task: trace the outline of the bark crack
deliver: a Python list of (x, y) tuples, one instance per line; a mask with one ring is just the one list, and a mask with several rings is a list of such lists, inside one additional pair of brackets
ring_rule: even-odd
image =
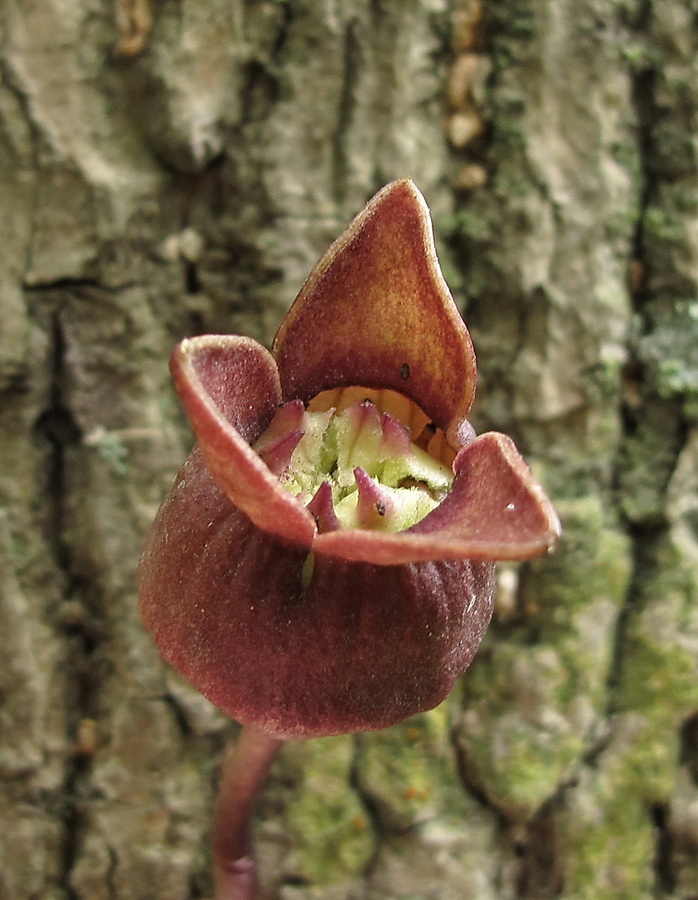
[[(643, 344), (658, 328), (658, 309), (665, 306), (670, 321), (682, 297), (672, 295), (671, 280), (660, 285), (653, 268), (666, 251), (651, 222), (658, 213), (669, 215), (664, 188), (675, 183), (675, 174), (662, 163), (662, 121), (664, 114), (658, 95), (662, 75), (652, 60), (654, 4), (648, 0), (641, 4), (631, 29), (643, 38), (641, 62), (631, 66), (630, 78), (637, 130), (636, 142), (639, 162), (638, 206), (629, 277), (629, 290), (638, 328), (631, 337), (626, 375), (626, 395), (621, 412), (623, 437), (616, 467), (619, 513), (631, 542), (632, 570), (626, 596), (616, 624), (614, 660), (607, 684), (608, 714), (611, 719), (628, 711), (625, 689), (628, 678), (628, 642), (632, 640), (633, 628), (650, 600), (647, 585), (656, 584), (663, 567), (661, 552), (669, 537), (672, 525), (666, 507), (666, 491), (689, 435), (681, 390), (669, 394), (662, 388)], [(678, 883), (672, 860), (673, 838), (670, 822), (670, 797), (649, 801), (647, 814), (654, 829), (653, 893), (657, 898), (673, 896)]]
[(89, 601), (90, 588), (87, 580), (78, 572), (70, 540), (69, 489), (67, 471), (71, 449), (79, 445), (82, 433), (65, 398), (66, 342), (59, 311), (54, 310), (51, 316), (51, 374), (47, 407), (37, 421), (36, 430), (48, 446), (47, 460), (46, 541), (51, 548), (57, 569), (63, 574), (64, 584), (60, 606), (56, 613), (56, 626), (62, 631), (64, 648), (62, 665), (65, 681), (66, 754), (63, 781), (57, 806), (62, 826), (60, 866), (57, 876), (58, 885), (69, 899), (77, 896), (70, 886), (70, 877), (79, 852), (85, 820), (82, 798), (86, 795), (92, 756), (96, 749), (96, 699), (99, 689), (99, 679), (95, 664), (95, 653), (103, 638)]
[(361, 764), (361, 737), (355, 734), (352, 739), (352, 755), (349, 773), (349, 787), (355, 793), (368, 821), (368, 826), (374, 838), (372, 851), (363, 868), (362, 874), (364, 891), (366, 891), (368, 883), (377, 861), (380, 846), (384, 844), (387, 835), (378, 806), (371, 796), (362, 786), (360, 770)]
[(332, 139), (333, 148), (332, 183), (335, 201), (341, 205), (345, 199), (349, 170), (349, 162), (347, 156), (347, 137), (352, 124), (356, 102), (355, 88), (360, 61), (360, 48), (356, 33), (356, 22), (350, 22), (345, 30), (344, 36), (342, 82), (340, 90), (336, 125)]

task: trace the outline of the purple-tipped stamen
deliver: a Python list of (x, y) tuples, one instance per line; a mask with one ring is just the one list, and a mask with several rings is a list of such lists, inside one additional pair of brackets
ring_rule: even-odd
[(358, 491), (357, 514), (357, 523), (359, 528), (385, 529), (389, 522), (394, 517), (394, 502), (389, 493), (361, 467), (355, 467), (354, 472)]
[(320, 533), (338, 530), (342, 527), (340, 522), (335, 512), (332, 496), (331, 486), (327, 481), (323, 481), (312, 499), (307, 505), (307, 509), (315, 519)]
[(406, 428), (395, 418), (386, 412), (381, 415), (382, 441), (381, 454), (382, 458), (406, 456), (411, 452), (409, 435)]
[(274, 475), (279, 476), (289, 467), (292, 455), (305, 433), (301, 430), (295, 430), (279, 436), (270, 442), (257, 452)]

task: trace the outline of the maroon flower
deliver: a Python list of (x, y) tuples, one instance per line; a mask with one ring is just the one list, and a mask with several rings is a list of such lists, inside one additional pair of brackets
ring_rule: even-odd
[(555, 512), (509, 438), (493, 432), (476, 437), (467, 420), (475, 389), (475, 362), (471, 341), (438, 268), (427, 207), (411, 181), (399, 181), (381, 191), (334, 244), (309, 277), (276, 336), (272, 355), (253, 340), (238, 336), (204, 336), (183, 341), (171, 356), (175, 385), (199, 440), (150, 530), (140, 567), (141, 611), (164, 657), (210, 700), (245, 727), (223, 770), (213, 833), (215, 900), (253, 900), (256, 881), (250, 824), (255, 797), (283, 740), (383, 728), (439, 703), (471, 661), (490, 618), (494, 591), (494, 559), (525, 559), (551, 550), (560, 532)]
[(141, 612), (165, 659), (226, 714), (275, 738), (301, 738), (383, 728), (440, 703), (472, 659), (492, 613), (495, 559), (518, 560), (545, 553), (554, 545), (560, 528), (554, 511), (509, 438), (493, 432), (476, 437), (467, 420), (475, 389), (475, 362), (471, 341), (441, 274), (435, 254), (428, 209), (411, 181), (398, 181), (384, 188), (336, 241), (310, 275), (277, 334), (272, 353), (246, 336), (203, 336), (182, 341), (172, 355), (173, 380), (199, 440), (153, 524), (140, 567)]

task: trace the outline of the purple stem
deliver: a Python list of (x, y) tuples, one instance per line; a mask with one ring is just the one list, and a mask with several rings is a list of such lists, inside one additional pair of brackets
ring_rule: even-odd
[(229, 750), (223, 763), (218, 801), (214, 817), (212, 841), (214, 866), (215, 900), (254, 900), (257, 886), (256, 867), (253, 853), (252, 818), (256, 801), (270, 768), (284, 742), (248, 727), (243, 727), (236, 744)]

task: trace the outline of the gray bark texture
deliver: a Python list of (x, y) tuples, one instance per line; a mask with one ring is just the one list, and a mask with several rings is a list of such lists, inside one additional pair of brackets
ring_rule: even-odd
[(168, 380), (170, 346), (189, 333), (239, 332), (267, 342), (314, 262), (374, 191), (395, 177), (412, 176), (431, 203), (444, 270), (473, 334), (481, 372), (474, 424), (511, 433), (558, 504), (565, 535), (555, 556), (523, 566), (501, 566), (496, 618), (476, 661), (446, 705), (384, 733), (286, 745), (261, 800), (257, 832), (265, 900), (695, 900), (698, 894), (698, 73), (697, 0), (0, 0), (0, 899), (13, 900), (183, 900), (211, 896), (207, 837), (221, 752), (234, 727), (164, 665), (137, 617), (135, 575), (142, 539), (192, 439)]

